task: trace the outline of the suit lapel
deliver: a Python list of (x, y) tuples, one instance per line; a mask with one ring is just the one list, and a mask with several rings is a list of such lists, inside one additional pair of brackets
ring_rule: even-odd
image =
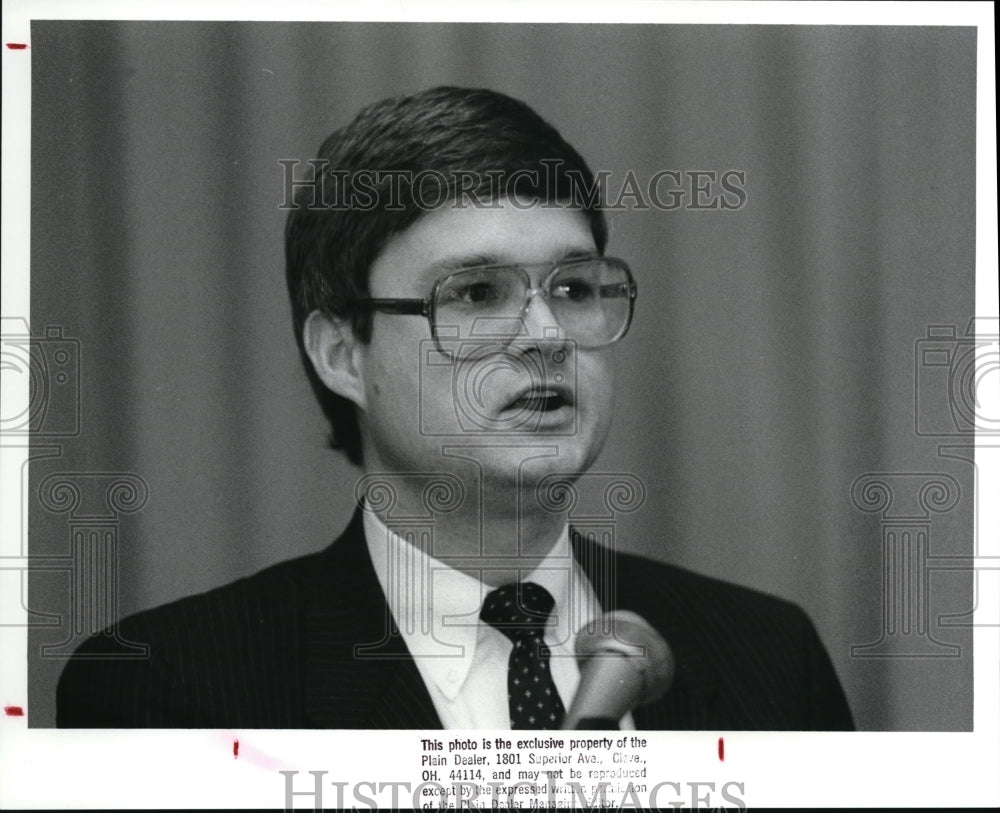
[[(686, 730), (709, 727), (709, 711), (718, 686), (719, 675), (708, 657), (697, 631), (679, 619), (691, 616), (690, 610), (681, 612), (669, 580), (670, 569), (664, 566), (655, 566), (633, 557), (622, 556), (571, 529), (574, 555), (593, 587), (604, 611), (618, 609), (635, 611), (657, 629), (670, 646), (675, 659), (676, 671), (673, 683), (662, 700), (635, 709), (633, 716), (639, 729), (658, 730)], [(640, 585), (649, 584), (647, 572), (650, 566), (659, 568), (669, 578), (656, 580), (655, 589), (643, 589)]]
[(304, 714), (308, 726), (326, 728), (441, 728), (441, 724), (420, 674), (393, 621), (367, 551), (360, 508), (343, 534), (323, 555), (323, 564), (305, 575), (302, 615)]

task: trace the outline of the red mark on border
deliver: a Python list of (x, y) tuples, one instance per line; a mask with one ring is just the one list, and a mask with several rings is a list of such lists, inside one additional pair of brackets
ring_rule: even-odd
[(24, 716), (24, 712), (22, 707), (18, 706), (4, 706), (4, 711), (6, 716), (17, 717)]
[(233, 753), (234, 759), (238, 758), (239, 752), (239, 741), (237, 738), (233, 743)]
[(718, 747), (717, 745), (718, 753), (718, 757), (720, 761), (724, 761), (725, 753), (724, 738), (720, 737), (718, 740)]
[(28, 48), (28, 45), (25, 43), (14, 43), (6, 43), (6, 47), (11, 50), (23, 50)]

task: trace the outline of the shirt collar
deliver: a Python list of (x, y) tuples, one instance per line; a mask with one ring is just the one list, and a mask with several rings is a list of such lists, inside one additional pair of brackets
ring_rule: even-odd
[[(453, 700), (462, 689), (474, 659), (476, 647), (482, 635), (491, 629), (478, 618), (485, 597), (493, 587), (430, 556), (419, 539), (405, 539), (390, 529), (371, 510), (364, 510), (365, 537), (376, 574), (400, 633), (420, 670), (449, 700)], [(565, 641), (594, 614), (596, 599), (574, 560), (567, 527), (563, 531), (546, 557), (528, 578), (546, 588), (556, 600), (550, 627), (554, 638)]]

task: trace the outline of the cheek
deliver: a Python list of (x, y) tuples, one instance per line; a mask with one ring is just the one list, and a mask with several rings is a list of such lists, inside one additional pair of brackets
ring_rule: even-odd
[(388, 426), (388, 432), (394, 427), (409, 430), (419, 414), (420, 392), (416, 344), (409, 348), (398, 344), (373, 344), (369, 348), (364, 364), (365, 389), (368, 399), (369, 419)]
[(610, 417), (608, 414), (613, 403), (615, 383), (614, 368), (610, 354), (603, 353), (599, 355), (580, 357), (578, 364), (578, 378), (579, 392), (581, 403), (591, 407), (599, 412), (598, 418)]
[(586, 373), (580, 375), (581, 409), (579, 416), (581, 429), (592, 447), (591, 454), (596, 455), (603, 446), (613, 422), (615, 381), (613, 363), (602, 360), (588, 367)]
[(405, 378), (400, 374), (404, 372), (391, 363), (386, 363), (382, 360), (376, 360), (376, 363), (369, 365), (366, 370), (366, 390), (369, 397), (369, 404), (375, 406), (382, 412), (388, 410), (393, 411), (404, 408), (407, 402), (405, 387)]

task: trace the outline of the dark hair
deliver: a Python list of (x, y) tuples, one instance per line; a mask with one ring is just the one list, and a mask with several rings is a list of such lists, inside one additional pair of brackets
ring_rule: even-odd
[(351, 123), (329, 136), (321, 146), (308, 183), (299, 183), (286, 226), (286, 274), (296, 338), (310, 381), (332, 427), (330, 446), (344, 451), (352, 462), (361, 463), (361, 439), (353, 404), (324, 387), (303, 348), (303, 326), (308, 315), (316, 309), (333, 316), (350, 318), (353, 332), (363, 342), (371, 341), (372, 315), (349, 307), (351, 300), (368, 297), (369, 269), (389, 239), (409, 227), (428, 209), (426, 183), (411, 184), (414, 179), (431, 180), (439, 187), (433, 196), (436, 205), (466, 196), (484, 202), (515, 193), (543, 202), (570, 202), (586, 213), (597, 248), (602, 254), (608, 233), (592, 173), (578, 152), (525, 103), (487, 89), (439, 87), (408, 96), (387, 99), (363, 108)]

